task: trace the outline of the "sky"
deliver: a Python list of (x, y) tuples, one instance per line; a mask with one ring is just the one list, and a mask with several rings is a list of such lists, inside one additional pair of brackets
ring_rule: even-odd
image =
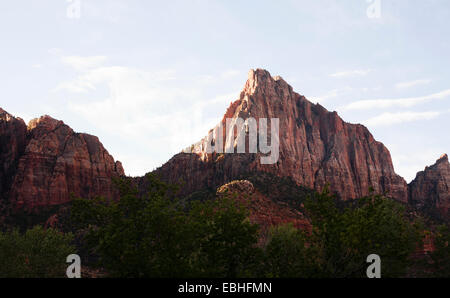
[(449, 127), (450, 121), (450, 2), (446, 0), (357, 0), (339, 1), (327, 0), (303, 1), (221, 0), (140, 1), (134, 0), (27, 0), (29, 1), (0, 1), (0, 107), (27, 121), (45, 114), (62, 120), (76, 131), (96, 135), (114, 158), (122, 161), (127, 175), (136, 176), (151, 171), (191, 144), (200, 140), (222, 117), (229, 104), (238, 98), (250, 69), (263, 68), (284, 78), (297, 92), (339, 114), (347, 122), (364, 124), (391, 152), (395, 170), (409, 182), (417, 172), (432, 164), (444, 153), (450, 153)]

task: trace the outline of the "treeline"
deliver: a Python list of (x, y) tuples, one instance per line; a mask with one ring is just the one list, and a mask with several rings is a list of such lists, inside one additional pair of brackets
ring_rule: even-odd
[(111, 202), (100, 198), (95, 200), (75, 199), (62, 229), (65, 233), (50, 229), (35, 228), (22, 235), (17, 231), (0, 234), (0, 277), (56, 277), (65, 275), (65, 261), (68, 254), (79, 253), (82, 259), (82, 267), (101, 268), (111, 277), (201, 277), (303, 277), (307, 278), (366, 277), (367, 255), (374, 254), (380, 255), (382, 277), (431, 276), (450, 277), (449, 265), (448, 227), (441, 227), (435, 231), (435, 251), (424, 261), (415, 257), (415, 252), (422, 247), (422, 241), (426, 229), (420, 219), (412, 220), (406, 216), (404, 206), (382, 196), (373, 195), (357, 200), (353, 204), (342, 206), (335, 197), (327, 191), (310, 196), (304, 203), (304, 211), (311, 224), (311, 228), (305, 231), (297, 229), (290, 225), (272, 227), (265, 236), (259, 226), (250, 222), (248, 210), (236, 200), (233, 193), (210, 200), (193, 200), (189, 203), (176, 197), (176, 187), (164, 183), (149, 174), (148, 193), (143, 197), (135, 187), (125, 180), (117, 181), (121, 196), (120, 202)]

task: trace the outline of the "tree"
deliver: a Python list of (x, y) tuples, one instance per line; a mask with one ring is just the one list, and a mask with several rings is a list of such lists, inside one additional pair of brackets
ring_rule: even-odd
[(36, 226), (22, 234), (17, 230), (0, 234), (0, 277), (19, 278), (45, 278), (64, 277), (67, 265), (66, 260), (68, 255), (76, 253), (75, 248), (70, 244), (73, 238), (72, 234), (64, 234), (51, 228), (45, 230), (40, 226)]
[(256, 248), (258, 237), (258, 227), (248, 221), (248, 212), (241, 205), (229, 198), (216, 199), (203, 202), (195, 201), (189, 206), (176, 196), (176, 188), (160, 181), (154, 175), (147, 175), (147, 193), (143, 195), (130, 183), (125, 180), (117, 182), (122, 196), (119, 202), (108, 202), (102, 199), (92, 200), (76, 199), (73, 204), (71, 218), (76, 229), (86, 231), (85, 241), (91, 252), (99, 255), (99, 265), (106, 269), (112, 277), (226, 277), (249, 276), (253, 271), (252, 264), (256, 264), (255, 259), (261, 251)]
[(431, 262), (427, 265), (428, 269), (431, 273), (431, 277), (446, 278), (450, 278), (450, 249), (449, 245), (450, 241), (450, 231), (448, 225), (442, 225), (437, 227), (434, 236), (434, 250), (430, 254)]
[(296, 228), (291, 224), (287, 224), (287, 225), (275, 226), (271, 228), (269, 235), (270, 239), (265, 249), (265, 264), (264, 269), (265, 277), (276, 278), (305, 278), (314, 276), (316, 268), (316, 260), (310, 257), (317, 255), (312, 252), (315, 248), (308, 246), (306, 242), (307, 238), (306, 233)]
[(191, 241), (186, 241), (189, 234), (186, 218), (178, 201), (171, 197), (171, 192), (173, 188), (157, 179), (152, 175), (147, 175), (148, 191), (146, 195), (140, 196), (136, 187), (126, 180), (117, 180), (121, 196), (120, 202), (108, 202), (102, 199), (92, 200), (78, 199), (74, 201), (71, 214), (72, 221), (77, 228), (87, 230), (86, 241), (92, 252), (98, 254), (100, 265), (106, 269), (112, 277), (184, 277), (189, 271), (189, 256)]
[(254, 275), (258, 264), (262, 256), (262, 251), (256, 246), (258, 241), (258, 225), (250, 223), (248, 216), (248, 210), (242, 205), (231, 197), (221, 197), (214, 200), (201, 203), (197, 202), (194, 203), (189, 215), (194, 233), (194, 239), (198, 245), (193, 256), (193, 263), (197, 277), (226, 277), (230, 278), (241, 277), (249, 277)]
[(365, 277), (365, 271), (367, 267), (366, 257), (371, 254), (376, 254), (381, 257), (382, 267), (382, 277), (400, 277), (405, 274), (410, 263), (409, 257), (413, 253), (421, 239), (419, 225), (411, 222), (405, 217), (405, 208), (400, 204), (383, 196), (373, 194), (358, 200), (346, 207), (339, 206), (338, 201), (326, 190), (322, 193), (314, 196), (305, 203), (305, 208), (313, 226), (312, 233), (307, 240), (310, 246), (316, 248), (312, 257), (317, 260), (317, 271), (320, 277)]

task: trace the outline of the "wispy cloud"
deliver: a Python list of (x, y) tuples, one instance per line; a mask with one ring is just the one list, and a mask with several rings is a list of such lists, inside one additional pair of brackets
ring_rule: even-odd
[(351, 103), (346, 106), (342, 107), (343, 110), (356, 110), (375, 109), (396, 107), (407, 108), (426, 102), (433, 100), (443, 99), (450, 96), (450, 89), (424, 96), (416, 97), (403, 98), (393, 99), (378, 99), (364, 100), (356, 101)]
[(386, 126), (408, 122), (423, 120), (430, 120), (435, 118), (444, 113), (436, 111), (420, 112), (414, 112), (408, 111), (406, 112), (401, 112), (393, 113), (387, 112), (369, 119), (363, 122), (366, 126)]
[(327, 92), (326, 93), (316, 97), (313, 96), (312, 99), (313, 99), (317, 102), (323, 102), (330, 99), (335, 98), (344, 93), (353, 91), (353, 88), (348, 86), (346, 87), (333, 89)]
[(102, 65), (106, 62), (107, 58), (104, 56), (90, 56), (86, 57), (76, 56), (66, 56), (61, 58), (62, 62), (78, 71), (82, 71), (91, 69)]
[(428, 84), (432, 81), (429, 79), (419, 79), (421, 80), (417, 80), (402, 82), (400, 82), (396, 84), (395, 85), (396, 88), (401, 89), (410, 88), (419, 85), (423, 85)]
[[(137, 98), (140, 98), (139, 94), (139, 90), (146, 94), (145, 90), (140, 90), (146, 85), (144, 84), (136, 86), (137, 82), (148, 82), (148, 87), (156, 82), (166, 81), (174, 79), (174, 72), (170, 70), (159, 71), (151, 73), (128, 67), (116, 66), (101, 66), (103, 67), (91, 68), (93, 69), (79, 68), (85, 70), (79, 76), (72, 80), (62, 82), (53, 90), (56, 91), (64, 90), (76, 93), (85, 93), (96, 89), (100, 85), (105, 84), (110, 88), (114, 88), (115, 92), (126, 92), (126, 90), (121, 88), (117, 89), (117, 86), (123, 86), (129, 88), (134, 88), (128, 92), (132, 91), (136, 93)], [(79, 69), (78, 66), (73, 65), (75, 69)]]
[(238, 76), (241, 72), (238, 70), (230, 70), (223, 72), (221, 75), (222, 78), (227, 79), (232, 78)]
[(340, 78), (344, 77), (359, 76), (364, 76), (368, 74), (368, 73), (372, 71), (371, 69), (368, 69), (364, 70), (350, 70), (338, 72), (329, 75), (332, 77)]
[[(54, 91), (63, 92), (68, 92), (69, 100), (66, 106), (70, 111), (77, 114), (94, 127), (103, 131), (108, 135), (119, 136), (124, 143), (140, 143), (139, 153), (132, 151), (125, 146), (112, 153), (115, 157), (121, 160), (131, 175), (141, 175), (156, 166), (160, 166), (156, 161), (166, 160), (184, 148), (197, 141), (206, 134), (209, 129), (216, 125), (222, 115), (216, 115), (210, 111), (219, 105), (224, 111), (229, 102), (237, 98), (239, 92), (213, 97), (204, 96), (201, 91), (205, 86), (205, 80), (200, 80), (195, 76), (190, 79), (189, 83), (182, 85), (175, 81), (177, 73), (173, 70), (145, 70), (121, 66), (100, 66), (91, 68), (82, 63), (83, 67), (78, 67), (79, 63), (73, 63), (74, 69), (82, 69), (72, 80), (61, 82)], [(237, 75), (237, 71), (227, 71), (210, 77), (227, 78)], [(76, 59), (76, 62), (83, 61), (98, 61), (95, 59)], [(147, 158), (148, 152), (152, 152), (153, 159)], [(140, 164), (136, 163), (137, 160), (147, 161)], [(100, 90), (107, 92), (94, 92)]]
[(203, 75), (199, 76), (196, 78), (199, 83), (204, 84), (215, 84), (225, 80), (233, 79), (241, 74), (241, 72), (237, 70), (229, 70), (222, 72), (219, 74), (212, 75), (212, 74)]
[(391, 153), (392, 159), (394, 166), (396, 172), (401, 174), (405, 178), (408, 183), (412, 181), (416, 176), (418, 172), (424, 170), (425, 166), (434, 164), (436, 160), (442, 153), (446, 152), (446, 149), (438, 147), (431, 146), (422, 148), (418, 148), (414, 146), (405, 151), (404, 147), (399, 144), (395, 143), (388, 143), (390, 144), (385, 144), (389, 149)]

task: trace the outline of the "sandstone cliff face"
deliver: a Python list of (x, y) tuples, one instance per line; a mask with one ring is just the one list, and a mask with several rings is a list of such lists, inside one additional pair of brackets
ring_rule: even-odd
[[(187, 191), (192, 191), (205, 187), (216, 187), (237, 178), (243, 173), (250, 171), (261, 171), (268, 172), (281, 176), (291, 176), (298, 185), (321, 191), (328, 182), (331, 189), (345, 199), (357, 198), (368, 194), (370, 186), (378, 193), (386, 193), (390, 196), (403, 202), (407, 202), (407, 186), (405, 181), (394, 172), (390, 154), (383, 144), (376, 141), (367, 129), (363, 125), (346, 123), (334, 112), (330, 112), (318, 104), (314, 104), (295, 92), (281, 77), (272, 77), (265, 69), (250, 70), (248, 79), (238, 100), (232, 103), (223, 117), (222, 124), (226, 128), (226, 119), (239, 117), (245, 120), (250, 117), (257, 119), (264, 118), (279, 118), (279, 160), (273, 164), (260, 164), (261, 153), (251, 154), (208, 154), (205, 150), (207, 143), (206, 138), (191, 148), (194, 154), (184, 153), (178, 154), (156, 171), (164, 179), (172, 182), (183, 180)], [(236, 131), (237, 135), (247, 133), (243, 131)]]
[[(3, 192), (10, 206), (15, 210), (26, 210), (31, 211), (38, 207), (43, 207), (65, 203), (69, 201), (72, 193), (76, 196), (87, 198), (101, 195), (110, 198), (118, 198), (118, 194), (112, 184), (111, 177), (125, 175), (121, 163), (115, 161), (99, 141), (97, 137), (86, 134), (76, 133), (61, 121), (56, 120), (48, 116), (44, 116), (30, 122), (28, 126), (18, 124), (18, 132), (10, 129), (0, 131), (1, 140), (8, 139), (9, 134), (15, 135), (17, 146), (12, 143), (2, 146), (2, 152), (6, 149), (7, 154), (17, 159), (14, 175), (8, 174), (12, 180), (8, 193)], [(11, 157), (6, 160), (15, 160)]]
[(438, 159), (434, 165), (425, 168), (425, 170), (417, 173), (416, 177), (409, 185), (409, 203), (425, 211), (436, 211), (445, 219), (449, 219), (450, 199), (450, 165), (447, 154), (444, 154)]
[(5, 196), (8, 191), (15, 173), (18, 161), (24, 150), (26, 142), (27, 127), (22, 119), (14, 117), (2, 109), (0, 107), (0, 203), (5, 200)]

